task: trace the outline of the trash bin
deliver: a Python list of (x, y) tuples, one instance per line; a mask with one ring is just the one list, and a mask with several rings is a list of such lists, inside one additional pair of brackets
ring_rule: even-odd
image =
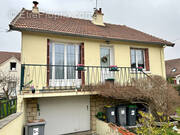
[(127, 109), (127, 125), (130, 126), (135, 126), (136, 124), (136, 117), (137, 113), (136, 112), (137, 106), (135, 105), (129, 105)]
[(126, 106), (124, 105), (120, 105), (116, 107), (116, 112), (117, 116), (116, 114), (117, 118), (117, 125), (120, 126), (121, 125), (122, 126), (126, 126), (127, 125), (126, 114)]
[(25, 135), (44, 135), (44, 133), (45, 121), (41, 122), (37, 122), (27, 123), (25, 127)]
[(106, 106), (105, 107), (106, 120), (108, 123), (112, 123), (116, 124), (116, 120), (115, 107), (107, 106)]

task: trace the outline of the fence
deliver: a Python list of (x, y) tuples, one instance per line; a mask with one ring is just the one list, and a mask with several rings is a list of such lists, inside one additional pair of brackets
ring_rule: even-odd
[(75, 89), (82, 88), (82, 86), (94, 86), (105, 83), (105, 82), (110, 81), (115, 83), (119, 85), (131, 85), (133, 81), (134, 80), (142, 78), (145, 78), (146, 76), (143, 72), (136, 68), (126, 67), (113, 67), (91, 66), (85, 66), (63, 65), (44, 65), (26, 64), (22, 64), (21, 71), (21, 90), (25, 90), (25, 89), (29, 90), (29, 88), (33, 88), (37, 90), (60, 89), (58, 90), (66, 89), (64, 90), (71, 89)]
[(0, 119), (4, 118), (10, 115), (11, 114), (16, 113), (17, 103), (17, 99), (15, 98), (16, 99), (5, 100), (1, 100), (0, 103)]

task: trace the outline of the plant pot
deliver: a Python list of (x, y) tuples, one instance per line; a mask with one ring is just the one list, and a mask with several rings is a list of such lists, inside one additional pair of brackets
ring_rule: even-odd
[(36, 93), (35, 92), (35, 89), (33, 85), (31, 88), (32, 94)]
[(110, 69), (108, 70), (113, 71), (118, 71), (118, 68), (116, 67), (110, 67)]
[(118, 71), (118, 67), (116, 66), (110, 66), (109, 71)]
[(36, 93), (35, 92), (35, 89), (32, 89), (32, 94)]
[(108, 84), (114, 84), (115, 79), (113, 78), (108, 78), (110, 79), (105, 79), (105, 83)]
[(84, 71), (84, 66), (78, 66), (77, 69), (79, 71)]
[(143, 67), (138, 67), (138, 71), (143, 71)]

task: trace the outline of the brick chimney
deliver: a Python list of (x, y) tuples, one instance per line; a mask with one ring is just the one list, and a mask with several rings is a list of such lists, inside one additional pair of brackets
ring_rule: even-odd
[(103, 19), (104, 13), (103, 15), (102, 10), (100, 7), (99, 10), (97, 9), (96, 8), (92, 17), (92, 23), (96, 25), (105, 26), (104, 21), (103, 23)]
[(37, 1), (33, 1), (34, 6), (32, 8), (32, 12), (38, 14), (39, 12), (39, 10), (37, 6), (39, 3)]

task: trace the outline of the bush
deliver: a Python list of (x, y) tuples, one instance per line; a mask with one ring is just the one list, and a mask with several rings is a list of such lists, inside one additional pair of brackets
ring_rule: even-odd
[(166, 80), (163, 78), (159, 76), (150, 76), (152, 77), (143, 78), (138, 80), (134, 80), (133, 84), (130, 86), (121, 86), (117, 84), (111, 85), (99, 85), (95, 87), (94, 86), (94, 90), (98, 91), (101, 96), (107, 97), (120, 100), (126, 101), (132, 103), (138, 103), (145, 104), (143, 105), (150, 107), (148, 108), (155, 118), (158, 120), (158, 116), (157, 112), (164, 112), (165, 117), (175, 113), (176, 109), (180, 104), (180, 96), (178, 96), (178, 92), (173, 88), (171, 84), (168, 84)]
[(136, 129), (136, 133), (139, 135), (171, 135), (171, 133), (173, 134), (173, 131), (172, 133), (170, 129), (171, 125), (172, 126), (169, 121), (169, 118), (165, 117), (164, 117), (163, 113), (156, 113), (159, 115), (160, 119), (160, 125), (162, 126), (156, 126), (156, 122), (155, 119), (152, 114), (143, 112), (139, 112), (142, 117), (142, 118), (139, 119), (139, 123), (141, 126), (137, 128)]

